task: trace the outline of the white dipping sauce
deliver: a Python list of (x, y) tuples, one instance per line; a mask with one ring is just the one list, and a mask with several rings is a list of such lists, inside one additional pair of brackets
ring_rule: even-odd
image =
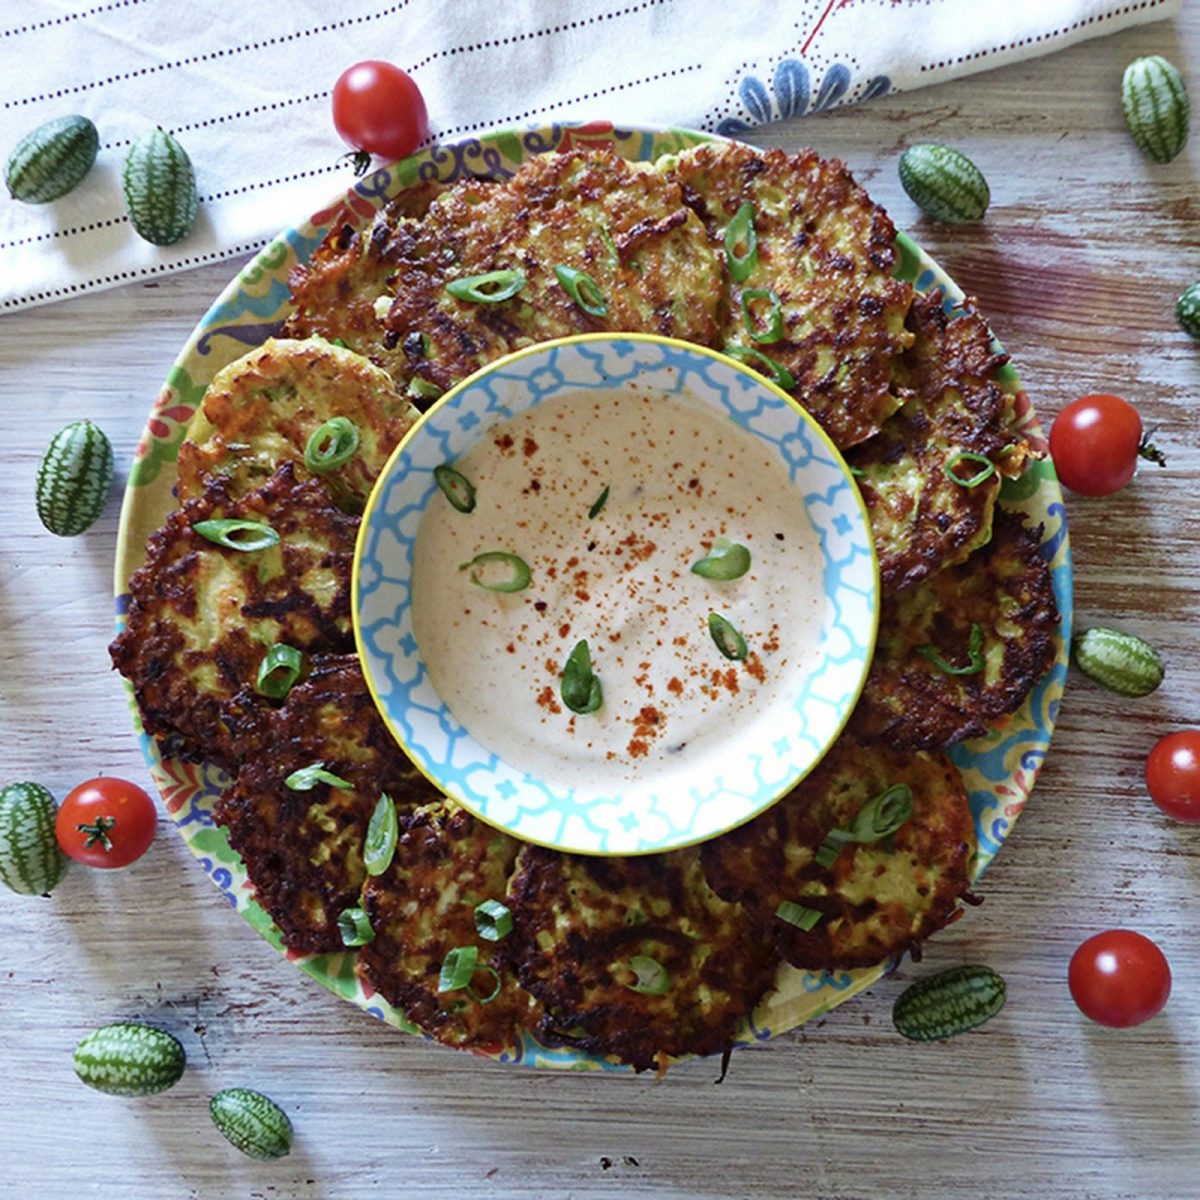
[[(816, 661), (824, 600), (822, 555), (816, 534), (781, 462), (756, 438), (688, 396), (648, 393), (633, 385), (608, 392), (583, 391), (554, 397), (496, 426), (452, 466), (476, 487), (476, 507), (464, 515), (437, 492), (423, 515), (414, 549), (413, 629), (431, 681), (451, 711), (476, 740), (511, 766), (558, 785), (597, 788), (645, 778), (671, 764), (694, 763), (786, 701)], [(561, 673), (569, 653), (586, 638), (604, 701), (596, 713), (576, 716), (560, 700)], [(474, 586), (460, 565), (489, 550), (516, 554), (531, 568), (530, 586), (511, 595)], [(735, 581), (713, 581), (690, 571), (720, 536), (749, 548), (751, 569)], [(708, 630), (708, 616), (716, 610), (743, 634), (750, 652), (740, 663), (723, 657)], [(587, 515), (606, 486), (610, 493), (598, 516)]]

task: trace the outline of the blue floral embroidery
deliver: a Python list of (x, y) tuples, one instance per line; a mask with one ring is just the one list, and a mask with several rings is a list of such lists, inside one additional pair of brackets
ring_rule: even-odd
[[(767, 122), (823, 111), (839, 103), (849, 88), (851, 81), (850, 70), (840, 62), (830, 67), (818, 87), (816, 97), (812, 99), (810, 77), (807, 67), (797, 59), (785, 59), (776, 66), (770, 89), (755, 75), (747, 75), (738, 86), (738, 96), (750, 121), (729, 117), (719, 123), (717, 132), (726, 136), (735, 136)], [(880, 75), (867, 82), (861, 98), (865, 100), (887, 93), (891, 86), (888, 76)]]

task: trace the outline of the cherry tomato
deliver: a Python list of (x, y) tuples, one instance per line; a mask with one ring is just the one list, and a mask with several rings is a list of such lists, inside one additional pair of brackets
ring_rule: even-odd
[(121, 868), (143, 856), (153, 840), (157, 823), (155, 804), (146, 791), (134, 784), (114, 777), (102, 777), (86, 781), (69, 792), (61, 804), (56, 817), (56, 836), (63, 853), (85, 865), (102, 868)]
[(1068, 404), (1054, 420), (1050, 435), (1051, 454), (1060, 481), (1072, 491), (1088, 496), (1104, 496), (1117, 492), (1129, 483), (1135, 472), (1139, 456), (1166, 465), (1162, 455), (1144, 439), (1141, 418), (1133, 406), (1116, 395), (1092, 394)]
[(1112, 929), (1095, 935), (1082, 943), (1072, 957), (1068, 972), (1069, 989), (1076, 1005), (1088, 1018), (1102, 1025), (1120, 1028), (1135, 1026), (1155, 1016), (1166, 1004), (1171, 988), (1171, 972), (1166, 957), (1153, 941), (1132, 930)]
[(1200, 730), (1192, 729), (1169, 734), (1159, 740), (1151, 751), (1146, 761), (1145, 774), (1147, 788), (1155, 804), (1169, 816), (1184, 822), (1200, 823)]
[(387, 62), (371, 60), (352, 65), (337, 80), (332, 93), (333, 121), (339, 135), (357, 151), (365, 151), (390, 161), (403, 158), (412, 153), (428, 133), (428, 117), (425, 102), (417, 85), (407, 73)]

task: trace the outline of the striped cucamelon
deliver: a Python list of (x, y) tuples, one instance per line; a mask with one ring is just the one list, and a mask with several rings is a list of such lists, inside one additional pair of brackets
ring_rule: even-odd
[(1189, 120), (1189, 103), (1186, 86), (1179, 71), (1169, 62), (1160, 56), (1138, 58), (1125, 69), (1122, 84), (1122, 104), (1127, 125), (1138, 148), (1157, 163), (1168, 163), (1180, 153), (1187, 141)]
[(893, 1007), (893, 1022), (897, 1031), (910, 1040), (927, 1041), (946, 1039), (981, 1025), (1000, 1012), (1006, 1000), (1006, 981), (988, 966), (969, 964), (946, 970), (915, 982), (898, 997)]
[(0, 790), (0, 880), (15, 892), (30, 895), (46, 895), (55, 887), (65, 872), (67, 861), (57, 842), (55, 832), (56, 804), (50, 792), (38, 783), (23, 781), (9, 784)]
[(69, 424), (54, 436), (39, 465), (36, 487), (37, 512), (46, 528), (59, 536), (75, 536), (87, 530), (99, 517), (109, 493), (113, 478), (113, 453), (108, 438), (94, 423), (84, 420)]
[(238, 1150), (254, 1159), (274, 1159), (286, 1156), (290, 1151), (293, 1138), (293, 1128), (289, 1119), (282, 1109), (268, 1097), (254, 1090), (236, 1087), (223, 1090), (212, 1097), (210, 1104), (210, 1114), (218, 1130)]
[(1072, 647), (1076, 666), (1089, 678), (1116, 693), (1131, 697), (1145, 696), (1157, 689), (1165, 676), (1165, 668), (1156, 650), (1146, 642), (1134, 635), (1105, 628), (1092, 628), (1075, 635)]
[(80, 115), (70, 115), (48, 121), (21, 139), (8, 158), (5, 170), (5, 180), (10, 195), (17, 200), (33, 204), (45, 203), (61, 197), (76, 187), (89, 172), (96, 159), (99, 145), (97, 128), (89, 119)]
[(127, 212), (135, 230), (143, 239), (156, 245), (170, 245), (183, 239), (191, 229), (198, 209), (198, 197), (192, 164), (186, 152), (177, 140), (159, 126), (134, 141), (124, 163), (123, 186)]
[(1200, 341), (1200, 281), (1189, 286), (1178, 298), (1175, 308), (1175, 316), (1180, 327), (1193, 338)]
[(94, 1089), (113, 1095), (140, 1096), (155, 1094), (173, 1086), (182, 1076), (186, 1063), (186, 1055), (180, 1042), (169, 1033), (140, 1023), (120, 1022), (100, 1027), (80, 1040), (74, 1053), (74, 1068), (81, 1081)]
[(976, 221), (984, 217), (990, 201), (990, 191), (984, 176), (971, 160), (957, 150), (936, 143), (919, 143), (906, 149), (899, 162), (899, 177), (904, 190), (922, 211), (937, 221), (953, 224)]

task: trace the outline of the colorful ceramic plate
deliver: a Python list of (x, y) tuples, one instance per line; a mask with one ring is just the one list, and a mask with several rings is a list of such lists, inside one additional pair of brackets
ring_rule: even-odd
[[(115, 568), (117, 628), (123, 623), (129, 577), (142, 561), (147, 538), (174, 508), (175, 461), (189, 422), (213, 374), (276, 331), (288, 309), (288, 272), (312, 253), (330, 226), (364, 222), (395, 193), (425, 178), (451, 181), (470, 173), (506, 177), (531, 155), (580, 147), (607, 148), (631, 160), (650, 160), (711, 139), (703, 134), (677, 129), (617, 129), (607, 122), (503, 132), (430, 149), (370, 175), (306, 221), (275, 238), (231, 281), (187, 340), (153, 405), (130, 472), (121, 518)], [(1050, 741), (1066, 676), (1072, 609), (1071, 563), (1062, 495), (1049, 460), (1034, 463), (1021, 479), (1005, 484), (1001, 502), (1043, 526), (1043, 553), (1051, 566), (1061, 619), (1055, 664), (1021, 709), (982, 738), (958, 746), (953, 753), (969, 792), (979, 844), (975, 875), (982, 873), (1000, 848), (1026, 802)], [(264, 911), (254, 901), (240, 861), (212, 819), (212, 805), (229, 780), (215, 767), (162, 758), (154, 741), (141, 732), (142, 748), (167, 810), (199, 862), (235, 908), (269, 942), (280, 950), (281, 939)], [(880, 966), (853, 971), (807, 972), (783, 967), (776, 987), (738, 1034), (741, 1044), (764, 1040), (815, 1018), (881, 978)], [(337, 994), (401, 1029), (417, 1032), (402, 1014), (361, 988), (349, 953), (297, 958), (299, 967)], [(900, 234), (898, 273), (923, 292), (942, 289), (948, 310), (964, 299), (957, 285), (910, 239)], [(516, 1051), (498, 1055), (502, 1060), (575, 1069), (629, 1069), (570, 1049), (546, 1050), (527, 1034)], [(1011, 366), (1000, 375), (1002, 385), (1016, 395), (1018, 412), (1035, 444), (1044, 445), (1035, 415)], [(140, 718), (130, 692), (130, 710), (140, 733)]]
[[(409, 432), (380, 475), (364, 514), (355, 557), (353, 610), (356, 641), (368, 685), (387, 724), (414, 763), (437, 787), (484, 820), (522, 839), (565, 851), (589, 854), (647, 854), (692, 845), (748, 822), (805, 778), (837, 738), (858, 701), (873, 654), (878, 620), (878, 569), (865, 504), (842, 457), (813, 417), (762, 375), (714, 351), (672, 339), (636, 334), (587, 334), (530, 347), (492, 363), (446, 393)], [(435, 687), (414, 624), (413, 566), (421, 521), (431, 501), (446, 506), (433, 473), (495, 435), (495, 427), (547, 402), (576, 401), (630, 387), (647, 396), (680, 397), (720, 418), (722, 435), (753, 441), (780, 470), (781, 490), (803, 522), (802, 536), (812, 545), (816, 636), (812, 654), (795, 656), (778, 689), (769, 672), (773, 656), (765, 651), (764, 704), (753, 716), (690, 738), (684, 753), (656, 752), (639, 761), (654, 767), (622, 780), (590, 759), (580, 778), (519, 770), (471, 734)], [(540, 711), (529, 687), (529, 710), (514, 723), (521, 732), (547, 719), (561, 741), (571, 713), (549, 718)], [(601, 729), (629, 727), (619, 717), (621, 698), (607, 693), (603, 711), (588, 719)], [(527, 615), (544, 579), (536, 579), (518, 595), (491, 601)], [(699, 584), (717, 608), (733, 601), (737, 584)], [(701, 620), (694, 632), (713, 661), (726, 667)], [(460, 575), (461, 587), (475, 609), (484, 598)], [(577, 626), (585, 620), (577, 600), (570, 611)], [(637, 760), (622, 753), (618, 770)], [(565, 754), (549, 760), (561, 768)]]

